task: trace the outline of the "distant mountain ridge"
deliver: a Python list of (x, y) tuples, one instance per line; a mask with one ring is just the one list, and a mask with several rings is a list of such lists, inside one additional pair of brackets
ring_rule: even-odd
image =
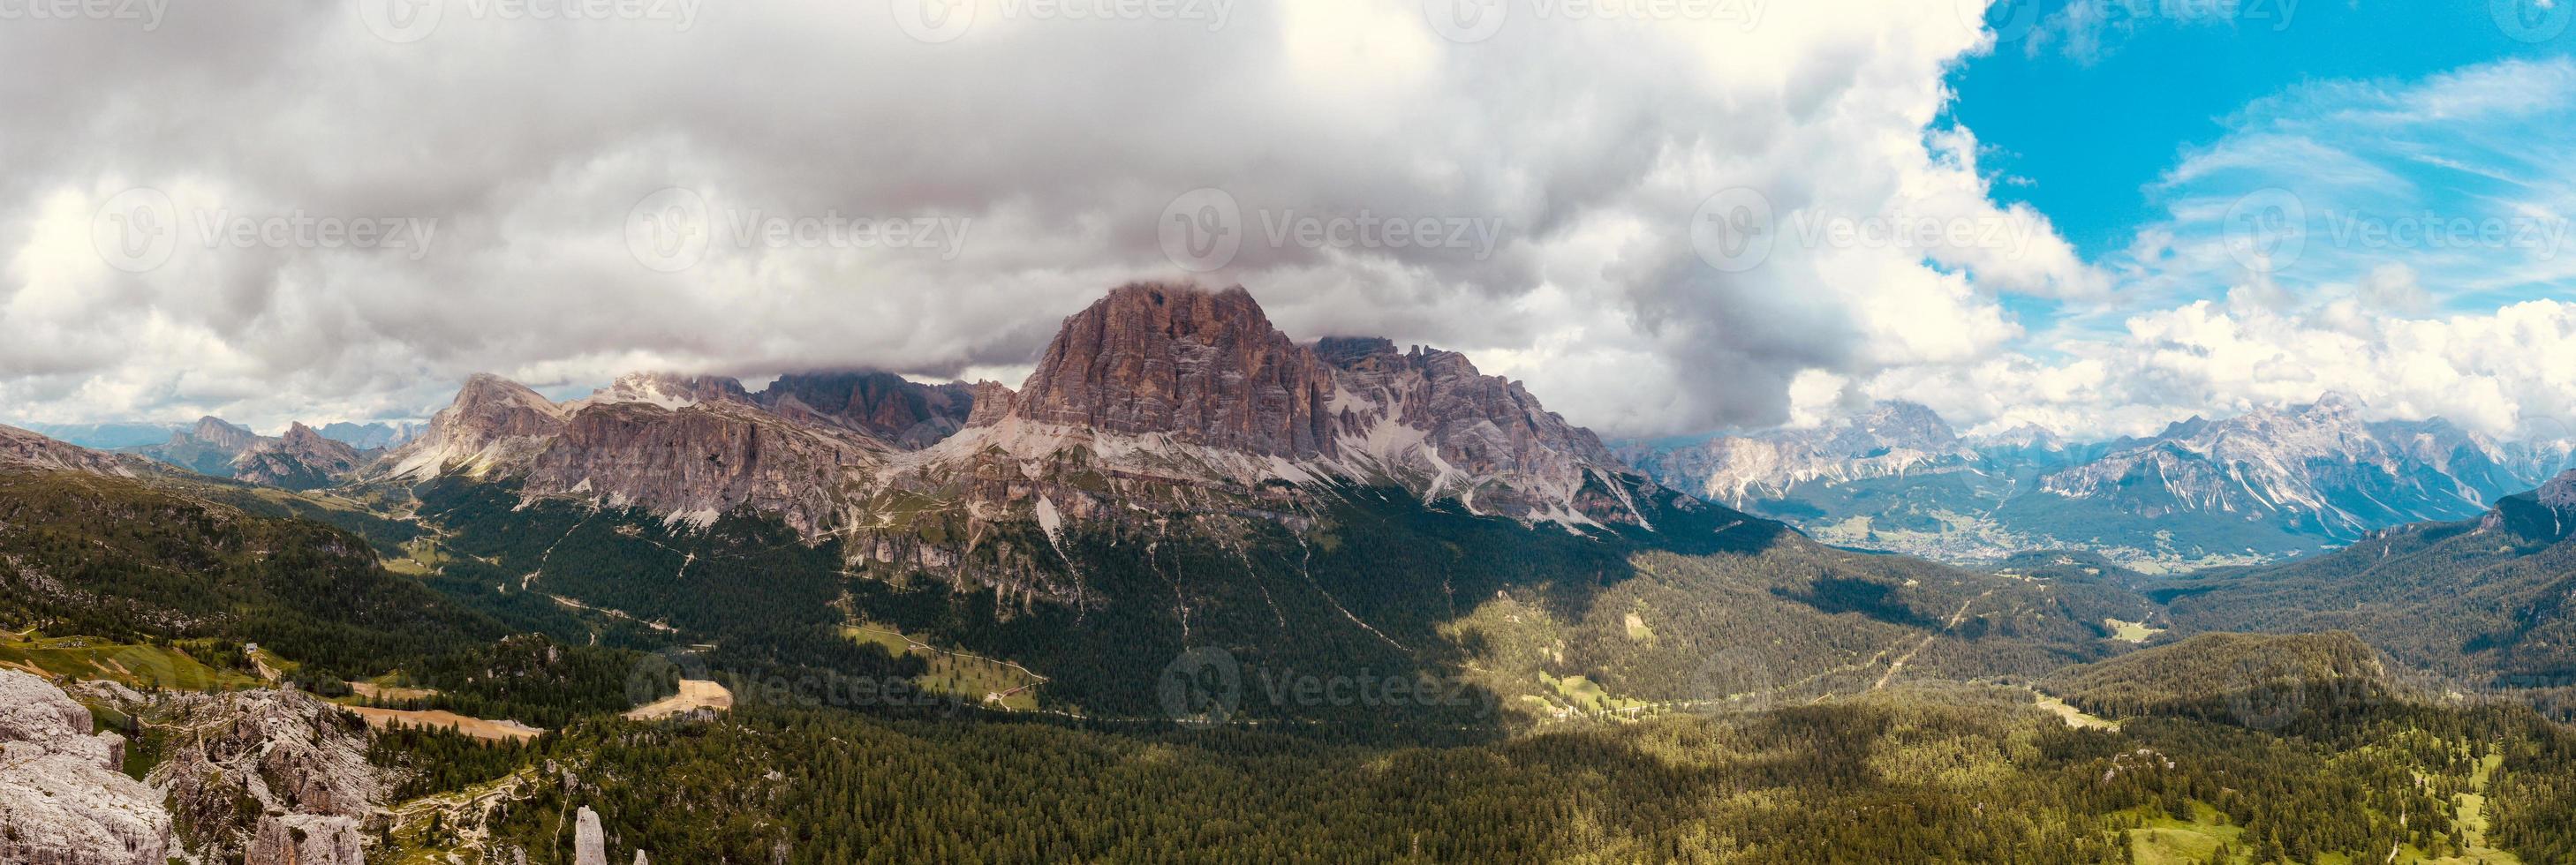
[(2259, 410), (2221, 421), (2192, 417), (2148, 438), (2073, 444), (2036, 427), (1963, 438), (1926, 407), (1890, 402), (1834, 426), (1710, 439), (1677, 447), (1624, 446), (1620, 454), (1658, 480), (1724, 503), (1789, 520), (1830, 543), (1908, 553), (1956, 562), (1988, 563), (2023, 548), (2093, 549), (2130, 564), (2165, 568), (2258, 561), (2301, 555), (2351, 542), (2374, 529), (2416, 521), (2468, 518), (2515, 491), (2531, 488), (2568, 465), (2565, 450), (2501, 444), (2442, 421), (2366, 421), (2351, 400), (2331, 394), (2314, 404)]
[(309, 490), (333, 486), (349, 477), (382, 447), (355, 444), (348, 440), (398, 442), (409, 439), (411, 425), (333, 423), (318, 431), (296, 421), (279, 437), (264, 437), (248, 429), (208, 415), (189, 428), (174, 430), (163, 443), (119, 449), (202, 475), (288, 489)]

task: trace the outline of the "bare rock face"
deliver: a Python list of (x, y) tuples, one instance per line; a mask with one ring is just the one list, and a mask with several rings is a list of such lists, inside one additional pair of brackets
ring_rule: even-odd
[(296, 490), (327, 488), (361, 467), (361, 456), (354, 447), (325, 437), (301, 423), (295, 423), (278, 439), (263, 441), (242, 454), (234, 463), (234, 478), (245, 482)]
[(245, 856), (245, 865), (365, 865), (361, 821), (350, 817), (303, 814), (269, 814), (261, 817)]
[(172, 820), (153, 790), (120, 773), (124, 741), (112, 734), (91, 735), (91, 713), (45, 680), (14, 670), (0, 669), (0, 862), (51, 865), (163, 865), (170, 849)]
[(737, 379), (718, 376), (692, 376), (669, 373), (632, 373), (621, 377), (609, 387), (574, 405), (566, 406), (567, 414), (577, 411), (580, 405), (608, 403), (649, 403), (673, 410), (703, 403), (718, 402), (750, 403), (754, 400)]
[[(231, 861), (248, 853), (272, 816), (339, 817), (361, 822), (379, 814), (389, 785), (366, 759), (366, 729), (358, 718), (297, 690), (177, 695), (171, 727), (179, 731), (168, 744), (170, 755), (146, 780), (164, 794), (193, 847), (216, 861)], [(307, 841), (291, 839), (297, 829), (309, 836), (329, 835), (330, 823), (304, 820), (279, 822), (278, 830), (293, 842), (275, 849), (302, 849)]]
[(991, 381), (980, 381), (972, 386), (973, 409), (964, 424), (969, 427), (990, 427), (1001, 421), (1015, 407), (1017, 394), (1006, 385)]
[[(1384, 339), (1328, 338), (1317, 345), (1317, 353), (1336, 368), (1337, 398), (1333, 401), (1337, 457), (1368, 460), (1405, 478), (1418, 478), (1428, 496), (1455, 496), (1470, 505), (1516, 516), (1546, 514), (1559, 507), (1572, 514), (1595, 473), (1609, 474), (1618, 464), (1596, 435), (1546, 410), (1520, 383), (1481, 374), (1461, 353), (1416, 348), (1400, 354)], [(1598, 514), (1613, 517), (1625, 508)]]
[(815, 534), (830, 528), (846, 485), (879, 460), (887, 448), (873, 440), (833, 428), (796, 425), (742, 402), (721, 401), (693, 404), (672, 411), (651, 403), (598, 404), (581, 409), (532, 461), (526, 483), (527, 494), (591, 498), (611, 507), (636, 507), (703, 525), (740, 506), (778, 515), (799, 532)]
[(522, 385), (488, 374), (478, 374), (467, 381), (452, 404), (435, 415), (427, 431), (419, 438), (386, 455), (374, 471), (379, 476), (426, 481), (450, 470), (476, 474), (517, 469), (563, 430), (565, 409)]
[(579, 808), (577, 813), (575, 835), (575, 865), (607, 865), (607, 859), (604, 835), (598, 815), (585, 805)]
[(1455, 499), (1476, 511), (1538, 521), (1645, 523), (1626, 498), (1638, 484), (1593, 434), (1547, 411), (1519, 383), (1483, 375), (1459, 353), (1423, 349), (1401, 352), (1383, 338), (1329, 338), (1311, 346), (1298, 345), (1272, 326), (1256, 302), (1240, 287), (1212, 293), (1193, 286), (1140, 284), (1122, 287), (1067, 321), (1029, 381), (1017, 392), (985, 385), (967, 433), (942, 449), (949, 460), (990, 461), (997, 452), (1019, 465), (959, 472), (976, 478), (975, 498), (1014, 500), (1041, 496), (1077, 516), (1111, 509), (1077, 491), (1037, 490), (1017, 480), (1066, 471), (1061, 456), (1069, 446), (1088, 446), (1098, 458), (1073, 469), (1120, 479), (1147, 477), (1186, 482), (1192, 474), (1255, 498), (1267, 495), (1273, 481), (1302, 482), (1326, 477), (1399, 483), (1429, 498)]
[(133, 476), (145, 469), (140, 459), (83, 448), (19, 428), (0, 425), (0, 469), (45, 470), (64, 470), (125, 476)]
[(774, 413), (794, 421), (832, 425), (859, 431), (908, 450), (931, 446), (962, 428), (976, 407), (974, 388), (960, 383), (922, 385), (891, 373), (867, 371), (801, 373), (782, 376), (757, 397), (760, 404)]
[(2576, 471), (2570, 471), (2560, 475), (2539, 489), (2537, 496), (2541, 503), (2555, 510), (2563, 512), (2576, 512)]
[(1332, 395), (1332, 373), (1312, 353), (1275, 329), (1249, 293), (1239, 287), (1213, 293), (1185, 286), (1131, 283), (1068, 320), (1011, 407), (1008, 415), (1038, 422), (1127, 435), (1163, 433), (1185, 442), (1256, 454), (1296, 458), (1323, 455), (1331, 436), (1327, 408)]
[[(1627, 460), (1666, 485), (1689, 490), (1705, 498), (1736, 506), (1785, 494), (1793, 487), (1812, 481), (1841, 482), (1902, 475), (1932, 466), (1960, 465), (1977, 458), (1977, 452), (1959, 439), (1952, 428), (1928, 407), (1906, 402), (1883, 402), (1847, 420), (1818, 428), (1780, 430), (1745, 436), (1722, 436), (1667, 450), (1639, 447), (1626, 452)], [(2043, 434), (2024, 434), (2024, 447), (2040, 447)]]
[(190, 429), (176, 432), (164, 443), (128, 449), (132, 452), (200, 474), (219, 477), (231, 477), (234, 461), (265, 440), (250, 430), (208, 415), (202, 418)]

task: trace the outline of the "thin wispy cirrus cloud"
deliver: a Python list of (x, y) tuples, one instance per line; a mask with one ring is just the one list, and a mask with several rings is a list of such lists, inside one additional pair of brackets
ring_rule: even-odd
[[(1317, 0), (1297, 3), (555, 2), (484, 0), (213, 1), (169, 7), (156, 22), (110, 17), (0, 21), (0, 105), (13, 119), (0, 159), (0, 420), (62, 422), (224, 416), (253, 424), (423, 416), (475, 370), (573, 391), (646, 367), (758, 377), (797, 368), (876, 367), (927, 377), (1015, 377), (1067, 315), (1120, 281), (1170, 277), (1249, 286), (1291, 335), (1375, 334), (1466, 351), (1487, 369), (1525, 380), (1552, 408), (1613, 435), (1660, 435), (1775, 425), (1898, 393), (1926, 400), (1966, 425), (2040, 420), (2080, 435), (2296, 390), (2290, 377), (2221, 385), (2215, 372), (2129, 376), (2130, 353), (2178, 338), (2156, 324), (2248, 291), (2205, 244), (2201, 188), (2230, 172), (2175, 169), (2167, 246), (2086, 262), (2031, 205), (1998, 203), (1975, 130), (1942, 121), (1953, 69), (2001, 47), (1977, 3), (1717, 1), (1673, 4)], [(2465, 284), (2405, 255), (2354, 270), (2382, 281), (2369, 297), (2423, 297), (2432, 311), (2476, 302)], [(134, 246), (119, 213), (167, 215), (169, 247)], [(2322, 310), (2268, 306), (2287, 340), (2325, 320)], [(2063, 317), (2024, 322), (2016, 297), (2056, 304)], [(2225, 141), (2176, 164), (2219, 165)], [(2335, 130), (2312, 126), (2271, 131), (2329, 141)], [(2466, 151), (2444, 157), (2517, 173)]]
[(2188, 414), (2220, 415), (2311, 400), (2328, 391), (2351, 396), (2376, 416), (2409, 419), (2439, 416), (2502, 439), (2565, 430), (2576, 401), (2576, 248), (2576, 170), (2551, 143), (2576, 122), (2576, 62), (2505, 60), (2413, 81), (2337, 81), (2308, 84), (2249, 106), (2228, 121), (2229, 133), (2212, 144), (2187, 150), (2148, 193), (2163, 203), (2165, 218), (2142, 228), (2131, 247), (2102, 261), (2124, 302), (2070, 316), (2031, 339), (2040, 350), (2011, 353), (1970, 367), (1900, 370), (1870, 384), (1874, 394), (1911, 393), (1940, 409), (1999, 428), (2023, 424), (2140, 435)]

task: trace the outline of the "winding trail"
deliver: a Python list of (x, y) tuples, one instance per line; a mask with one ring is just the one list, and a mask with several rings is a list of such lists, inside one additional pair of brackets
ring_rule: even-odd
[(1984, 592), (1967, 600), (1945, 623), (1942, 629), (1926, 636), (1912, 649), (1892, 661), (1887, 671), (1873, 684), (1871, 691), (1885, 688), (1909, 661), (1939, 638), (1951, 632), (1966, 616), (1970, 608), (1977, 602), (1985, 599), (1993, 594), (1996, 589), (1989, 589)]

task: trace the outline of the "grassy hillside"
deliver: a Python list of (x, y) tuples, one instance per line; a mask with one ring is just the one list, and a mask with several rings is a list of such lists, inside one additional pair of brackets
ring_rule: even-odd
[[(22, 636), (0, 642), (0, 659), (55, 674), (165, 687), (208, 689), (246, 686), (262, 679), (246, 644), (260, 647), (257, 659), (311, 687), (335, 692), (343, 679), (365, 679), (401, 668), (441, 689), (440, 706), (560, 720), (576, 712), (624, 708), (630, 690), (668, 691), (668, 682), (650, 676), (633, 683), (634, 655), (514, 636), (514, 627), (453, 602), (416, 580), (386, 572), (366, 537), (289, 513), (315, 508), (341, 512), (340, 522), (369, 526), (386, 538), (402, 535), (379, 517), (325, 500), (279, 494), (275, 498), (185, 479), (126, 479), (67, 472), (0, 472), (0, 625)], [(253, 495), (248, 508), (233, 505), (237, 495)]]

